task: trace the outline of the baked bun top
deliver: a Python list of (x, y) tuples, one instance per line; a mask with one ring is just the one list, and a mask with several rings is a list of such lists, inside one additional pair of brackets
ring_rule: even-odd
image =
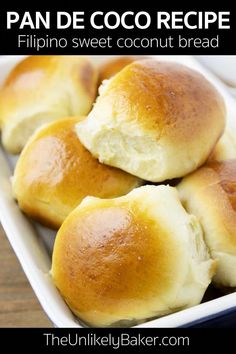
[(236, 140), (233, 132), (226, 128), (226, 129), (224, 133), (216, 145), (209, 158), (209, 161), (224, 161), (234, 159), (236, 159)]
[(202, 237), (201, 230), (195, 217), (188, 215), (180, 204), (176, 190), (166, 186), (144, 186), (134, 190), (127, 195), (116, 199), (104, 200), (88, 197), (72, 212), (63, 224), (57, 235), (53, 252), (52, 275), (56, 285), (72, 310), (81, 320), (92, 326), (102, 327), (111, 325), (120, 326), (127, 326), (155, 316), (160, 316), (200, 302), (204, 292), (210, 281), (214, 267), (212, 262), (209, 258)]
[(123, 57), (118, 57), (111, 59), (100, 65), (99, 70), (99, 74), (100, 82), (104, 81), (102, 80), (107, 80), (114, 76), (116, 74), (123, 69), (123, 68), (131, 63), (136, 60), (140, 59), (142, 59), (137, 56), (121, 56)]
[[(219, 161), (210, 161), (198, 170), (183, 179), (178, 188), (182, 190), (188, 188), (192, 190), (198, 199), (202, 199), (209, 211), (212, 210), (217, 218), (216, 222), (224, 223), (228, 225), (229, 236), (228, 241), (233, 241), (234, 247), (236, 247), (236, 159), (218, 162)], [(222, 235), (224, 242), (228, 242), (224, 235)], [(232, 234), (235, 236), (231, 239)], [(191, 195), (188, 196), (191, 200)]]
[(120, 170), (115, 168), (100, 164), (83, 146), (76, 135), (74, 125), (83, 118), (74, 117), (72, 118), (65, 118), (47, 125), (36, 132), (31, 138), (23, 150), (17, 163), (13, 179), (13, 191), (21, 209), (34, 218), (45, 224), (56, 228), (59, 227), (65, 218), (81, 201), (85, 197), (89, 195), (105, 198), (113, 198), (127, 193), (133, 188), (141, 184), (139, 179)]
[(30, 135), (35, 131), (35, 129), (45, 123), (51, 122), (69, 115), (85, 115), (90, 111), (97, 92), (97, 81), (98, 75), (96, 70), (92, 64), (86, 57), (72, 56), (29, 56), (17, 64), (15, 68), (11, 71), (0, 91), (0, 121), (2, 132), (2, 139), (4, 147), (12, 153), (19, 153), (25, 144)]
[(214, 281), (218, 286), (231, 287), (236, 287), (236, 160), (230, 160), (219, 162), (215, 161), (209, 162), (198, 170), (183, 179), (178, 188), (182, 201), (187, 211), (192, 213), (197, 216), (202, 225), (207, 245), (213, 258), (218, 259), (218, 267)]
[(101, 93), (87, 119), (78, 124), (77, 131), (82, 143), (101, 161), (119, 168), (150, 181), (157, 182), (182, 176), (194, 170), (206, 160), (223, 131), (225, 123), (225, 106), (222, 98), (213, 86), (199, 73), (185, 66), (171, 62), (159, 62), (153, 58), (134, 62), (127, 66), (100, 88)]

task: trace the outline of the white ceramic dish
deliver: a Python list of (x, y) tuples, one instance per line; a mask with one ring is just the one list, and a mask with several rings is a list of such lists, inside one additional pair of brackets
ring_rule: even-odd
[(219, 55), (215, 56), (199, 56), (195, 58), (220, 78), (226, 83), (231, 94), (235, 96), (236, 98), (236, 69), (235, 71), (236, 63), (236, 57), (235, 55), (229, 56), (222, 55)]
[(230, 85), (236, 88), (236, 69), (235, 71), (236, 63), (236, 57), (235, 55), (229, 56), (221, 55), (217, 55), (215, 56), (202, 56), (196, 57), (197, 60), (202, 63), (224, 81)]
[[(82, 326), (67, 307), (51, 280), (49, 273), (51, 264), (50, 257), (51, 252), (55, 235), (55, 232), (49, 230), (38, 225), (30, 223), (28, 219), (21, 213), (17, 205), (13, 199), (11, 191), (10, 179), (16, 159), (6, 154), (0, 147), (0, 220), (6, 232), (8, 238), (44, 310), (56, 327), (80, 327)], [(200, 321), (210, 317), (215, 317), (225, 311), (233, 311), (236, 306), (236, 292), (201, 304), (186, 310), (141, 324), (137, 327), (171, 327), (186, 326), (195, 321)], [(224, 96), (228, 110), (228, 129), (236, 131), (236, 102), (229, 94), (222, 83), (206, 70), (201, 67), (193, 58), (186, 56), (174, 56), (168, 57), (164, 56), (157, 59), (177, 61), (201, 71), (210, 80), (215, 84)], [(8, 56), (0, 58), (0, 82), (2, 82), (15, 63), (23, 58), (19, 56)], [(105, 57), (92, 57), (96, 61), (103, 61), (108, 59)]]

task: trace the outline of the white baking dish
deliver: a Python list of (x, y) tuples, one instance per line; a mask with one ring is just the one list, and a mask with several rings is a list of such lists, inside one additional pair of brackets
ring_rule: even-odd
[(214, 56), (210, 55), (212, 56), (199, 56), (195, 58), (220, 78), (227, 84), (228, 84), (228, 88), (230, 91), (230, 93), (236, 97), (236, 69), (235, 71), (236, 64), (236, 57), (235, 55), (231, 56), (220, 55)]
[[(49, 273), (51, 264), (50, 257), (51, 252), (55, 235), (55, 232), (49, 230), (38, 225), (31, 223), (20, 211), (12, 196), (10, 181), (13, 166), (16, 159), (9, 156), (0, 148), (0, 220), (6, 232), (8, 238), (44, 310), (56, 327), (80, 327), (82, 326), (67, 307), (51, 280)], [(201, 304), (183, 311), (141, 324), (137, 327), (172, 327), (185, 326), (195, 321), (204, 320), (204, 318), (214, 317), (225, 311), (233, 311), (236, 306), (236, 292)], [(180, 62), (196, 69), (204, 73), (206, 77), (216, 85), (225, 98), (228, 110), (228, 129), (236, 131), (236, 103), (233, 98), (229, 95), (223, 84), (219, 81), (211, 74), (201, 67), (193, 58), (186, 56), (174, 56), (168, 57), (164, 56), (157, 59), (173, 60)], [(0, 82), (2, 82), (10, 70), (22, 57), (16, 56), (8, 56), (0, 58)], [(104, 57), (92, 57), (94, 61), (108, 60)]]

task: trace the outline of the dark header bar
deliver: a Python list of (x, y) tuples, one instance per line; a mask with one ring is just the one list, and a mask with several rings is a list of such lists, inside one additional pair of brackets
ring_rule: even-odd
[(210, 55), (219, 54), (236, 54), (236, 47), (234, 43), (234, 33), (236, 33), (236, 19), (235, 10), (227, 6), (215, 9), (196, 7), (187, 9), (179, 8), (170, 9), (167, 5), (159, 7), (157, 3), (156, 7), (149, 7), (135, 8), (131, 6), (127, 8), (121, 8), (95, 6), (89, 9), (82, 5), (61, 9), (49, 8), (33, 10), (26, 8), (17, 9), (13, 7), (5, 9), (0, 6), (0, 55), (19, 54), (54, 54), (107, 55), (120, 54), (127, 55), (134, 54), (138, 55), (159, 54), (193, 54), (197, 55), (206, 54)]

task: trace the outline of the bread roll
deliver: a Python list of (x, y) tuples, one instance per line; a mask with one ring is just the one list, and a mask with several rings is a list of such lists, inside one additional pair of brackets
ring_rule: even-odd
[(85, 57), (73, 56), (30, 56), (19, 63), (12, 71), (6, 80), (0, 92), (0, 118), (2, 133), (2, 143), (7, 150), (12, 153), (19, 153), (32, 133), (40, 126), (45, 123), (51, 122), (70, 115), (85, 115), (90, 111), (97, 92), (97, 72), (89, 60)]
[(192, 174), (184, 178), (178, 187), (182, 201), (187, 211), (197, 216), (203, 228), (206, 243), (209, 248), (212, 258), (217, 259), (219, 262), (216, 274), (214, 278), (214, 283), (219, 287), (236, 287), (236, 160), (230, 160), (223, 162), (210, 162)]
[(227, 118), (226, 125), (224, 133), (217, 144), (210, 157), (210, 160), (225, 161), (223, 160), (234, 159), (236, 158), (236, 103), (231, 101), (228, 102), (227, 111)]
[(69, 215), (58, 232), (54, 247), (52, 263), (52, 276), (55, 283), (71, 310), (83, 321), (88, 325), (97, 327), (133, 325), (147, 319), (164, 315), (199, 303), (211, 279), (216, 264), (210, 259), (203, 241), (201, 229), (195, 217), (187, 214), (181, 205), (175, 188), (164, 186), (144, 186), (131, 191), (128, 195), (115, 199), (106, 200), (90, 197), (85, 198), (81, 204)]
[(81, 141), (94, 156), (98, 157), (100, 162), (115, 166), (146, 180), (156, 182), (183, 176), (194, 170), (206, 160), (223, 131), (225, 124), (225, 106), (222, 98), (213, 86), (200, 74), (182, 65), (171, 62), (159, 62), (154, 59), (147, 59), (131, 63), (116, 75), (100, 90), (101, 94), (87, 118), (77, 125), (77, 132)]
[(209, 161), (223, 161), (231, 159), (236, 159), (236, 141), (231, 131), (227, 130), (226, 130), (215, 147), (212, 153), (209, 158)]
[(109, 60), (102, 64), (99, 68), (99, 74), (100, 82), (104, 81), (102, 80), (107, 80), (109, 79), (120, 71), (126, 66), (136, 60), (138, 60), (138, 57), (136, 56), (121, 56)]
[(13, 192), (18, 202), (21, 209), (28, 215), (44, 224), (54, 228), (58, 228), (67, 216), (81, 201), (85, 197), (89, 195), (105, 198), (113, 198), (127, 193), (142, 182), (139, 179), (120, 170), (100, 164), (81, 144), (74, 130), (75, 124), (81, 120), (81, 118), (65, 118), (49, 124), (36, 132), (27, 143), (17, 163), (13, 179)]

